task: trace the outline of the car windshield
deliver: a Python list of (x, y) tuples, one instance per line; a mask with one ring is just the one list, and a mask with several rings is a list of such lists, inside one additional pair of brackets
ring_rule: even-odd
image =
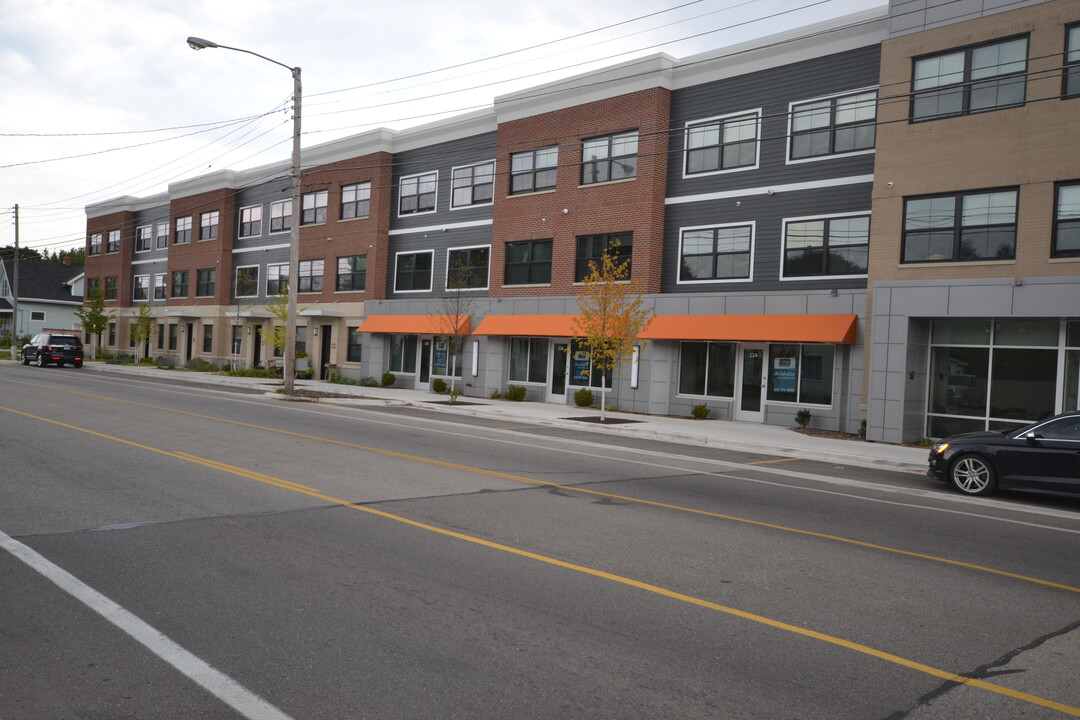
[(65, 344), (76, 345), (81, 343), (76, 336), (70, 335), (54, 335), (49, 339), (50, 344)]

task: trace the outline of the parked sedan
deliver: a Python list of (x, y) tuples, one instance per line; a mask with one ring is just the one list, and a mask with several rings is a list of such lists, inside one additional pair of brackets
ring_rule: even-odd
[(59, 367), (70, 362), (76, 369), (83, 366), (83, 346), (80, 338), (73, 334), (41, 333), (34, 336), (21, 350), (21, 360), (23, 365), (28, 365), (34, 362), (40, 367), (44, 367), (51, 363), (55, 363)]
[(987, 495), (999, 489), (1018, 489), (1057, 494), (1080, 494), (1080, 410), (1055, 416), (1007, 433), (975, 432), (953, 436), (936, 443), (930, 451), (928, 475), (935, 479), (950, 483), (960, 492), (970, 495)]

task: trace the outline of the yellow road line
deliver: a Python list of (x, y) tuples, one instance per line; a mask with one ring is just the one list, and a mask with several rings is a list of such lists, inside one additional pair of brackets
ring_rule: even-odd
[(374, 508), (354, 504), (299, 484), (193, 455), (168, 451), (5, 407), (0, 408), (9, 412), (189, 462), (193, 462), (221, 471), (268, 484), (434, 533), (638, 589), (791, 633), (820, 641), (951, 682), (966, 685), (1080, 718), (1080, 708), (978, 679), (969, 678), (837, 637), (734, 608), (637, 580), (439, 527)]
[(778, 459), (748, 462), (743, 464), (749, 465), (767, 464), (792, 461), (800, 458), (782, 458)]
[[(453, 463), (342, 441), (212, 416), (99, 395), (68, 390), (59, 390), (62, 392), (233, 425), (357, 449), (393, 458), (502, 479), (509, 481), (614, 499), (681, 512), (689, 513), (781, 531), (929, 561), (986, 573), (1080, 594), (1080, 587), (1076, 587), (988, 567), (927, 554), (904, 550), (853, 539), (719, 513), (573, 486), (569, 486), (518, 475)], [(50, 386), (19, 381), (7, 381), (18, 384), (57, 390)], [(0, 407), (4, 410), (35, 417), (19, 411)]]

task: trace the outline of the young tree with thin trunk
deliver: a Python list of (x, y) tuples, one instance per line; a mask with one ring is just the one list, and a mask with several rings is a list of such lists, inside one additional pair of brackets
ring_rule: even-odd
[(138, 365), (143, 358), (143, 352), (145, 344), (151, 339), (155, 331), (155, 327), (153, 311), (149, 304), (144, 302), (139, 305), (139, 312), (135, 320), (131, 323), (130, 330), (131, 338), (135, 346), (135, 361)]
[(476, 270), (459, 262), (449, 269), (447, 278), (446, 291), (438, 302), (438, 312), (436, 322), (439, 333), (447, 338), (448, 363), (450, 374), (450, 401), (455, 403), (458, 393), (456, 389), (457, 359), (463, 348), (470, 331), (470, 318), (474, 314), (476, 305), (475, 298), (467, 294), (468, 289), (476, 287), (479, 279)]
[(601, 422), (606, 421), (606, 401), (607, 379), (609, 375), (618, 373), (622, 360), (630, 354), (640, 335), (651, 319), (652, 311), (643, 304), (639, 281), (630, 279), (630, 256), (620, 256), (617, 242), (603, 254), (600, 262), (589, 261), (590, 274), (583, 280), (582, 292), (577, 299), (579, 313), (573, 320), (574, 339), (584, 342), (588, 349), (592, 368), (601, 372)]
[(105, 309), (105, 290), (99, 285), (96, 290), (87, 296), (82, 307), (75, 310), (75, 314), (80, 320), (83, 330), (91, 344), (91, 357), (96, 359), (101, 334), (107, 329), (109, 323), (114, 317), (114, 313)]

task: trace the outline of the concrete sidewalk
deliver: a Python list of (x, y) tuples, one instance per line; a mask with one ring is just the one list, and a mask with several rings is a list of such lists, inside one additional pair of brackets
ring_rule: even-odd
[[(629, 422), (605, 425), (573, 419), (598, 416), (598, 410), (565, 405), (531, 402), (517, 402), (462, 396), (457, 404), (448, 404), (448, 396), (417, 390), (333, 384), (321, 381), (296, 380), (296, 389), (346, 396), (342, 398), (320, 398), (320, 402), (347, 405), (363, 404), (410, 405), (446, 413), (488, 417), (517, 422), (572, 428), (577, 431), (601, 433), (685, 444), (738, 450), (777, 456), (801, 458), (854, 466), (924, 473), (929, 450), (867, 441), (816, 437), (800, 433), (793, 428), (753, 423), (609, 412), (607, 417)], [(89, 362), (83, 367), (90, 371), (164, 378), (172, 381), (263, 389), (269, 396), (280, 397), (280, 381), (205, 373)]]

